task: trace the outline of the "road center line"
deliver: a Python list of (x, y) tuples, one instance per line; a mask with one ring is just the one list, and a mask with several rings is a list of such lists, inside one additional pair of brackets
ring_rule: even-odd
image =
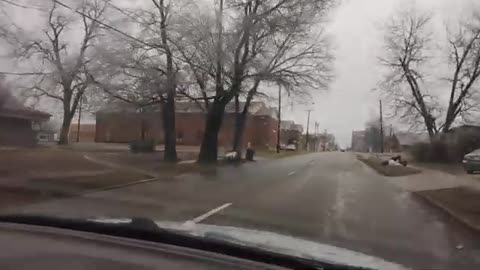
[(215, 214), (232, 205), (232, 203), (226, 203), (222, 205), (214, 209), (213, 209), (206, 213), (191, 220), (186, 222), (187, 223), (197, 223), (201, 222), (211, 216)]
[(289, 173), (288, 176), (292, 176), (292, 175), (296, 174), (296, 171), (293, 171)]

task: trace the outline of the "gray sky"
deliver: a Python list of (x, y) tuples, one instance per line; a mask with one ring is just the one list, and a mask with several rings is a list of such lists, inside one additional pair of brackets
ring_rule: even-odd
[[(442, 30), (445, 21), (454, 20), (462, 14), (467, 14), (478, 0), (373, 0), (342, 0), (341, 4), (331, 12), (326, 29), (331, 38), (335, 57), (335, 78), (327, 92), (315, 95), (315, 104), (310, 107), (314, 110), (311, 116), (311, 128), (316, 120), (319, 124), (322, 131), (326, 129), (335, 135), (342, 146), (346, 146), (350, 144), (352, 129), (362, 129), (367, 121), (378, 114), (378, 105), (379, 93), (372, 91), (381, 78), (381, 73), (377, 58), (382, 52), (382, 26), (396, 10), (415, 5), (420, 11), (428, 11), (435, 15), (433, 27)], [(30, 30), (35, 29), (36, 25), (32, 12), (19, 8), (15, 8), (14, 12), (9, 12), (10, 16), (20, 22)], [(305, 106), (287, 106), (285, 111), (284, 118), (294, 120), (299, 123), (306, 125), (307, 114)], [(6, 59), (0, 59), (0, 66), (3, 70), (11, 65)], [(123, 5), (128, 4), (134, 5), (140, 1), (119, 0)], [(29, 0), (20, 0), (15, 2), (27, 4)], [(23, 19), (27, 16), (32, 19), (28, 23)], [(388, 111), (388, 103), (384, 108)]]
[[(435, 28), (443, 29), (444, 21), (454, 20), (461, 14), (468, 13), (476, 1), (470, 0), (343, 0), (340, 6), (332, 13), (327, 29), (333, 40), (334, 54), (336, 58), (335, 65), (335, 78), (328, 92), (317, 95), (313, 109), (311, 127), (314, 120), (319, 122), (321, 131), (326, 129), (330, 132), (334, 133), (342, 146), (350, 146), (351, 138), (351, 130), (356, 129), (363, 129), (365, 124), (369, 119), (378, 116), (378, 108), (379, 92), (372, 91), (381, 79), (381, 71), (377, 59), (382, 52), (382, 25), (389, 20), (394, 11), (414, 5), (418, 7), (419, 11), (428, 11), (435, 15), (433, 22)], [(306, 124), (307, 115), (303, 107), (290, 112), (290, 117), (299, 123)], [(396, 124), (388, 120), (386, 124)], [(385, 104), (385, 109), (388, 110), (388, 104)]]

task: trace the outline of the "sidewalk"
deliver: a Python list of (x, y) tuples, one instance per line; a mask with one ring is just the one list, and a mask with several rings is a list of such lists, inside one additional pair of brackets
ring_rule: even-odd
[(469, 227), (480, 232), (480, 179), (467, 175), (455, 175), (444, 172), (421, 167), (422, 173), (403, 177), (391, 178), (385, 178), (391, 183), (405, 190), (417, 195), (433, 205), (443, 210)]

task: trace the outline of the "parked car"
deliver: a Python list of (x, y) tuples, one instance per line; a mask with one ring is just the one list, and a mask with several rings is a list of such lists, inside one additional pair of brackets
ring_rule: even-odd
[(480, 171), (480, 149), (478, 149), (474, 151), (465, 155), (463, 159), (463, 166), (465, 170), (468, 174), (472, 174), (477, 171)]
[(290, 144), (288, 145), (287, 145), (285, 149), (288, 151), (296, 151), (296, 146), (294, 144)]

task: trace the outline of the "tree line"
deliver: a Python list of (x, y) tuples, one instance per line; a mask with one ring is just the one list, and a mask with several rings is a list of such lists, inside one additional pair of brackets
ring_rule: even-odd
[[(236, 115), (233, 149), (240, 152), (243, 132), (250, 103), (255, 98), (262, 94), (262, 86), (281, 85), (289, 94), (307, 96), (313, 91), (325, 89), (331, 78), (330, 66), (332, 59), (326, 37), (323, 31), (323, 21), (327, 12), (333, 4), (333, 0), (213, 0), (204, 2), (191, 0), (146, 0), (133, 8), (121, 7), (113, 0), (84, 0), (80, 1), (50, 0), (43, 4), (22, 5), (15, 8), (34, 9), (41, 15), (41, 29), (33, 34), (4, 17), (0, 31), (0, 35), (12, 48), (11, 55), (24, 63), (29, 63), (25, 71), (31, 77), (26, 91), (31, 97), (53, 99), (62, 104), (63, 112), (59, 143), (67, 145), (69, 129), (82, 98), (87, 97), (101, 105), (118, 100), (130, 104), (140, 111), (153, 106), (162, 112), (165, 152), (165, 161), (176, 161), (175, 106), (179, 100), (189, 100), (198, 103), (205, 111), (206, 122), (198, 161), (207, 163), (217, 161), (218, 137), (227, 104), (235, 101)], [(240, 109), (239, 102), (244, 101), (245, 106)], [(9, 2), (0, 1), (4, 5)]]

